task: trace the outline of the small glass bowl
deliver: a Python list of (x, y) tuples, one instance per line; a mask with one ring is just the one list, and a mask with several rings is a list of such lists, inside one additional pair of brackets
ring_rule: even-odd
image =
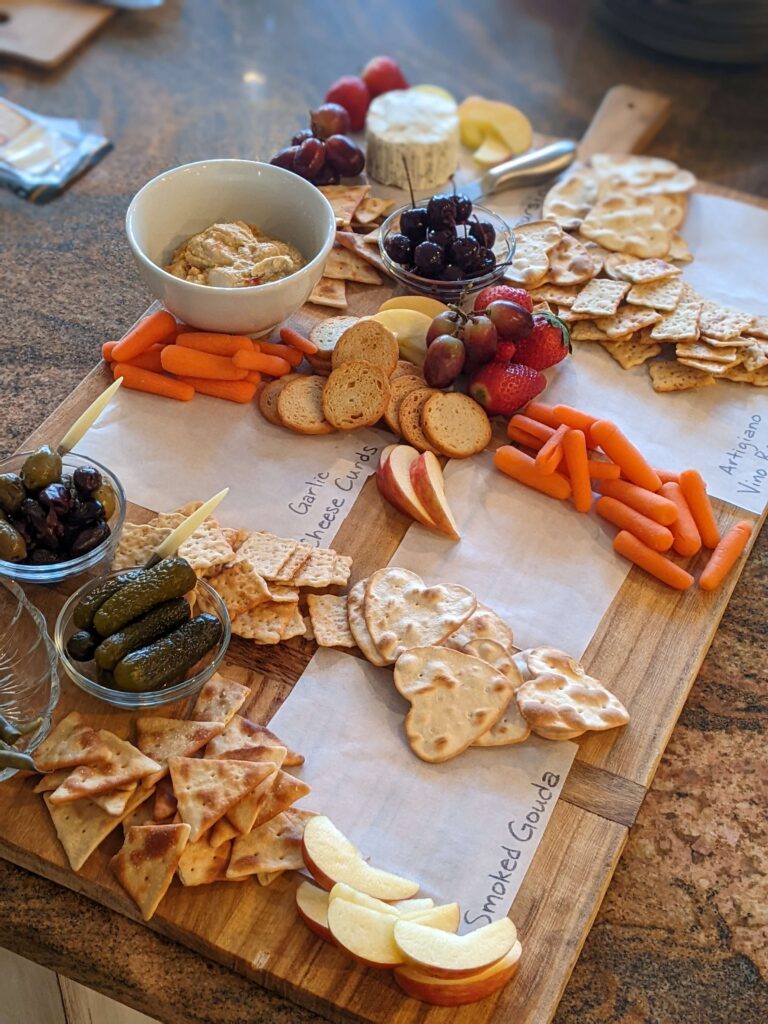
[[(30, 603), (17, 583), (6, 577), (0, 575), (0, 713), (13, 724), (28, 723), (40, 718), (40, 724), (36, 730), (21, 737), (11, 748), (16, 751), (32, 753), (50, 732), (52, 715), (59, 700), (60, 689), (55, 648), (48, 634), (45, 620), (41, 612)], [(0, 783), (14, 775), (17, 769), (0, 767)]]
[[(0, 573), (26, 584), (44, 584), (55, 583), (77, 576), (94, 567), (106, 559), (111, 561), (123, 526), (126, 512), (126, 497), (120, 481), (104, 466), (88, 456), (70, 452), (62, 457), (62, 471), (71, 474), (76, 469), (83, 466), (92, 466), (99, 470), (105, 482), (111, 484), (116, 497), (116, 509), (109, 521), (110, 535), (102, 544), (81, 556), (50, 565), (29, 565), (10, 562), (0, 559)], [(29, 451), (15, 454), (0, 462), (0, 473), (19, 473), (25, 460), (33, 452)]]
[(73, 621), (74, 610), (82, 598), (96, 586), (129, 570), (122, 569), (90, 580), (76, 591), (62, 607), (56, 622), (54, 636), (56, 651), (70, 679), (84, 691), (113, 706), (128, 709), (134, 709), (164, 705), (196, 694), (217, 670), (222, 662), (231, 638), (231, 624), (227, 607), (218, 593), (205, 580), (199, 580), (194, 591), (205, 594), (206, 611), (216, 615), (223, 627), (222, 636), (217, 646), (207, 653), (195, 667), (196, 671), (186, 679), (171, 686), (152, 691), (138, 692), (121, 691), (104, 686), (95, 680), (96, 667), (94, 662), (74, 662), (66, 651), (67, 640), (78, 630)]
[(445, 302), (456, 302), (467, 296), (473, 295), (486, 287), (499, 281), (503, 276), (506, 264), (512, 259), (515, 249), (514, 235), (508, 224), (498, 215), (479, 205), (473, 205), (473, 214), (477, 214), (479, 220), (491, 223), (497, 232), (493, 250), (497, 260), (495, 268), (484, 275), (459, 281), (439, 281), (413, 273), (391, 259), (385, 250), (384, 242), (388, 235), (397, 231), (401, 214), (411, 206), (405, 205), (392, 212), (381, 226), (379, 237), (379, 252), (387, 272), (411, 291), (431, 296)]

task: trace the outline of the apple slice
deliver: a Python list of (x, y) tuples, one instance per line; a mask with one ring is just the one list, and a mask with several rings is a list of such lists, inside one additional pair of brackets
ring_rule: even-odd
[(303, 836), (302, 850), (306, 866), (318, 884), (329, 891), (336, 882), (342, 882), (370, 896), (387, 901), (393, 901), (411, 898), (418, 892), (419, 884), (388, 872), (371, 867), (363, 858), (359, 851), (336, 827), (326, 816), (318, 815), (308, 820)]
[(456, 932), (460, 922), (460, 909), (458, 903), (451, 903), (430, 908), (430, 909), (402, 914), (399, 915), (402, 920), (413, 921), (428, 927), (448, 932)]
[(527, 117), (518, 109), (510, 104), (490, 100), (476, 96), (470, 96), (463, 101), (458, 110), (460, 138), (463, 144), (473, 150), (477, 150), (489, 134), (496, 136), (506, 148), (508, 154), (517, 155), (526, 151), (530, 148), (533, 136), (532, 127)]
[(438, 977), (453, 978), (465, 976), (486, 969), (507, 955), (515, 944), (517, 937), (515, 926), (510, 919), (505, 918), (477, 930), (461, 935), (439, 930), (414, 921), (399, 919), (395, 925), (394, 939), (405, 959), (427, 973)]
[(326, 941), (335, 945), (335, 941), (328, 925), (329, 893), (308, 881), (303, 881), (296, 891), (296, 901), (299, 914), (311, 931)]
[(413, 899), (399, 901), (390, 905), (402, 915), (406, 915), (410, 913), (418, 913), (434, 908), (434, 901), (430, 898), (417, 898)]
[(404, 514), (430, 528), (437, 529), (436, 524), (432, 519), (416, 492), (413, 485), (410, 466), (419, 458), (419, 451), (407, 445), (388, 446), (383, 452), (376, 473), (377, 486), (384, 497)]
[(328, 922), (331, 933), (336, 942), (356, 960), (364, 965), (375, 968), (385, 968), (404, 963), (404, 957), (394, 940), (394, 926), (399, 919), (396, 914), (386, 914), (351, 901), (337, 898), (328, 903)]
[(457, 540), (461, 538), (456, 523), (445, 496), (443, 474), (438, 460), (433, 452), (423, 452), (410, 462), (410, 477), (413, 489), (421, 504), (436, 529)]
[(480, 164), (486, 167), (494, 166), (510, 157), (510, 152), (508, 146), (491, 130), (486, 135), (482, 143), (473, 153), (473, 159)]
[(412, 997), (434, 1005), (455, 1006), (476, 1002), (487, 997), (507, 984), (517, 971), (522, 951), (521, 944), (517, 941), (507, 955), (486, 969), (464, 977), (449, 979), (437, 978), (409, 965), (396, 967), (394, 971), (395, 980), (404, 992)]
[(436, 317), (439, 313), (448, 311), (448, 306), (439, 300), (428, 296), (414, 295), (396, 296), (384, 301), (380, 306), (378, 312), (390, 309), (410, 309), (424, 314), (432, 318)]
[[(335, 884), (328, 895), (329, 902), (339, 899), (344, 899), (348, 901), (375, 911), (395, 917), (400, 917), (401, 913), (395, 906), (370, 896), (342, 882)], [(424, 911), (417, 911), (415, 913), (423, 913)]]

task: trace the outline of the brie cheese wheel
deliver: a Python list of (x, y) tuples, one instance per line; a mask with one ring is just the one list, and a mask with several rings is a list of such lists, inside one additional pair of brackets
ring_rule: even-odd
[(369, 106), (366, 123), (366, 168), (369, 175), (383, 184), (405, 188), (409, 187), (404, 160), (409, 170), (414, 190), (428, 189), (444, 182), (456, 171), (459, 158), (459, 130), (457, 106), (451, 99), (416, 89), (406, 89), (387, 92), (375, 98)]

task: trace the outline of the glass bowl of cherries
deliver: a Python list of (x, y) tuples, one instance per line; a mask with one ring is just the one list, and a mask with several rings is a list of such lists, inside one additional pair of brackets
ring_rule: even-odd
[(389, 274), (412, 290), (436, 297), (444, 301), (456, 301), (496, 282), (501, 278), (514, 253), (514, 235), (505, 221), (490, 210), (472, 203), (470, 199), (460, 193), (434, 195), (427, 201), (413, 202), (394, 211), (382, 224), (379, 239), (380, 255)]

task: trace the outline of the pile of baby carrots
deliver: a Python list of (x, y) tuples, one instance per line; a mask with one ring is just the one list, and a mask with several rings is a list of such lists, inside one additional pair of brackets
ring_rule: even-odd
[(103, 358), (112, 364), (113, 376), (122, 378), (124, 387), (182, 401), (189, 401), (198, 393), (243, 404), (252, 401), (263, 375), (273, 378), (289, 373), (300, 364), (305, 354), (312, 354), (318, 350), (313, 343), (291, 328), (281, 328), (281, 344), (253, 340), (244, 336), (197, 331), (177, 322), (170, 312), (158, 310), (141, 320), (119, 342), (107, 342), (102, 347)]
[(738, 522), (722, 537), (702, 477), (694, 468), (677, 473), (654, 468), (616, 425), (569, 406), (530, 402), (523, 413), (511, 417), (508, 427), (508, 438), (530, 450), (531, 454), (506, 444), (495, 452), (495, 466), (512, 478), (554, 498), (571, 501), (577, 512), (588, 512), (593, 506), (594, 490), (600, 495), (594, 503), (595, 512), (619, 529), (613, 543), (615, 551), (674, 589), (685, 590), (694, 584), (694, 576), (670, 557), (670, 551), (689, 559), (705, 548), (712, 552), (698, 579), (700, 589), (712, 590), (721, 584), (738, 560), (751, 537), (752, 527), (747, 521)]

